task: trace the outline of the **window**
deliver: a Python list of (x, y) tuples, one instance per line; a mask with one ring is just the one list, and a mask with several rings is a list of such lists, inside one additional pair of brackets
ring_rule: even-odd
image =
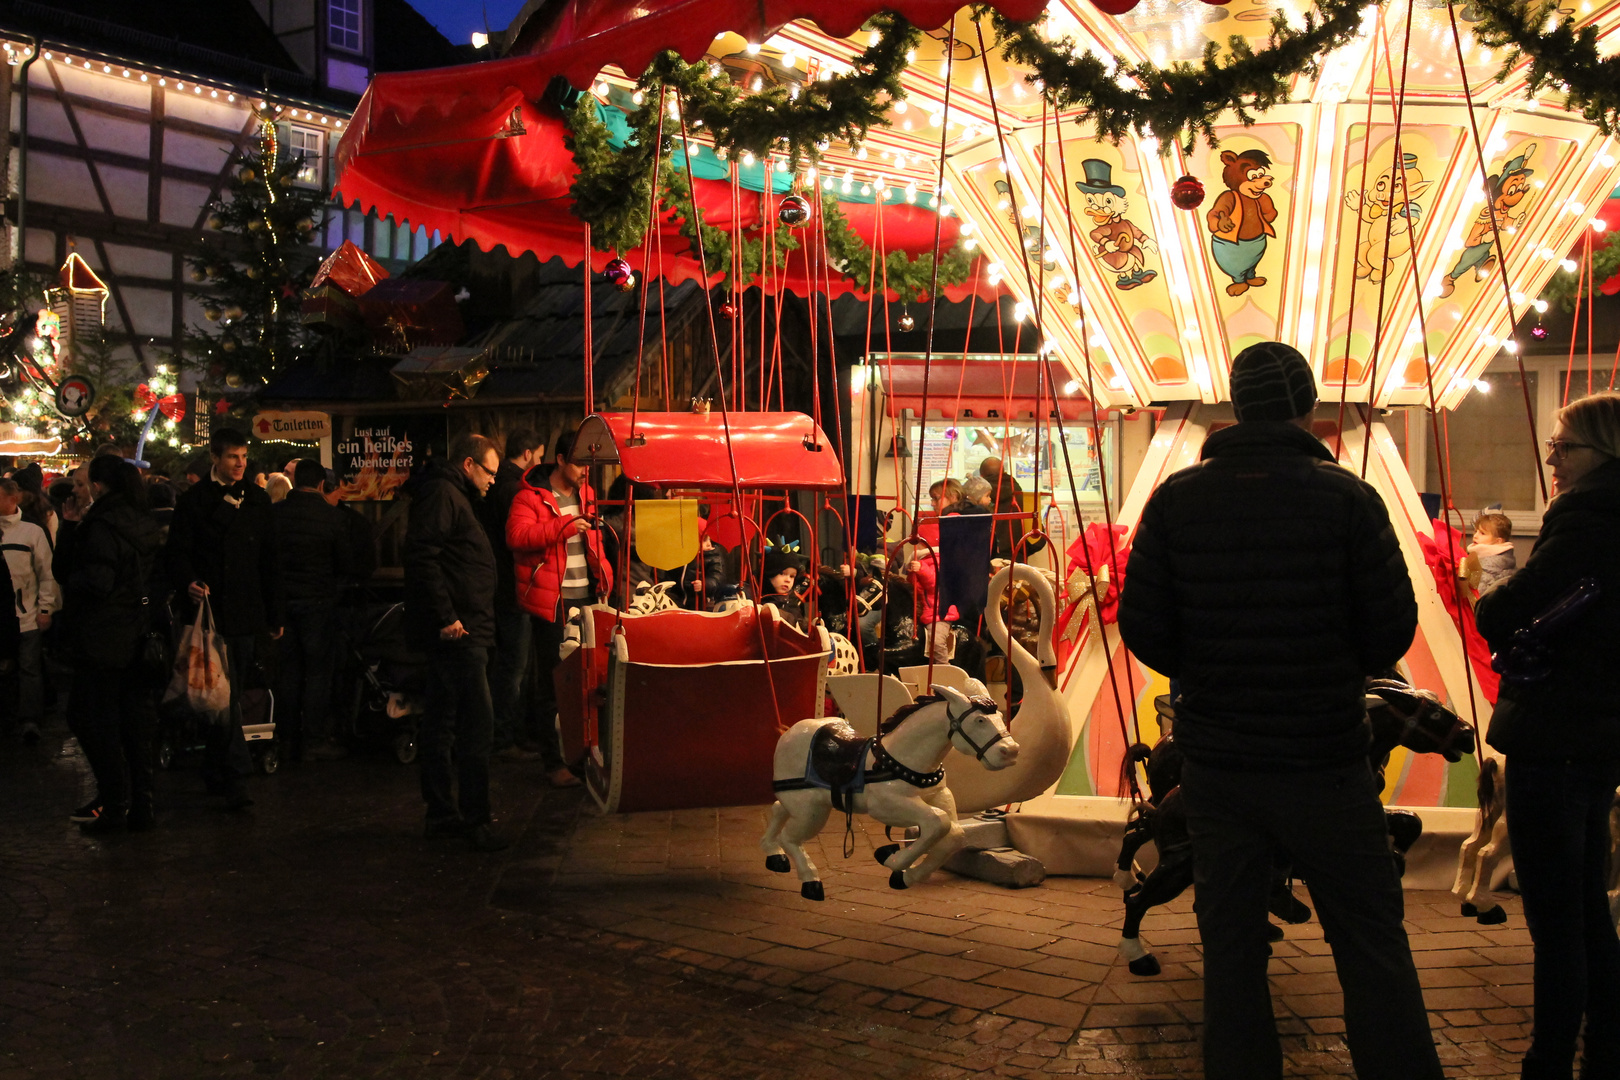
[(323, 165), (324, 131), (292, 125), (288, 129), (285, 141), (285, 152), (288, 160), (302, 160), (294, 180), (299, 186), (323, 187)]
[(358, 53), (362, 51), (362, 0), (328, 0), (328, 43), (332, 47)]

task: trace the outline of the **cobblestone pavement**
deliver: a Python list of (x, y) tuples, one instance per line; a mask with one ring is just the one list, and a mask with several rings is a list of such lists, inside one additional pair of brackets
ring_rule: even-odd
[[(1113, 952), (1120, 918), (1117, 890), (1107, 881), (1057, 878), (1034, 890), (1010, 891), (946, 875), (904, 893), (891, 891), (858, 822), (854, 858), (841, 859), (841, 819), (812, 853), (826, 877), (827, 903), (803, 902), (791, 876), (766, 873), (756, 848), (762, 812), (754, 808), (600, 817), (579, 793), (545, 790), (538, 765), (496, 765), (495, 802), (515, 847), (492, 857), (423, 838), (415, 774), (382, 755), (292, 767), (250, 784), (258, 807), (240, 816), (217, 810), (185, 767), (161, 776), (159, 830), (94, 841), (65, 821), (90, 788), (84, 760), (58, 737), (33, 748), (0, 747), (0, 1079), (198, 1077), (718, 1077), (1199, 1076), (1200, 958), (1188, 899), (1149, 916), (1143, 932), (1166, 967), (1159, 979), (1134, 979)], [(1530, 1002), (1530, 948), (1516, 900), (1506, 927), (1478, 927), (1440, 893), (1408, 893), (1409, 929), (1448, 1076), (1516, 1077)], [(1271, 964), (1290, 1075), (1353, 1075), (1341, 1037), (1340, 997), (1319, 926), (1292, 927)]]

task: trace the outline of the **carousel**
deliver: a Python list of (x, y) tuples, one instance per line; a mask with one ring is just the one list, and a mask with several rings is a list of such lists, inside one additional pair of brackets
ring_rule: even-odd
[[(965, 808), (1021, 803), (1013, 838), (1058, 872), (1110, 874), (1123, 820), (1148, 779), (1129, 748), (1156, 741), (1166, 680), (1131, 657), (1111, 623), (1138, 515), (1160, 479), (1197, 460), (1205, 436), (1230, 422), (1230, 359), (1255, 341), (1284, 340), (1311, 360), (1318, 380), (1317, 434), (1389, 504), (1420, 600), (1421, 627), (1401, 675), (1483, 730), (1496, 687), (1456, 571), (1458, 518), (1431, 519), (1389, 426), (1402, 410), (1452, 410), (1493, 360), (1519, 352), (1516, 330), (1563, 261), (1603, 228), (1599, 210), (1620, 179), (1605, 75), (1620, 3), (1598, 0), (1555, 13), (1500, 0), (1309, 4), (1298, 0), (1002, 0), (971, 9), (940, 0), (840, 1), (813, 5), (655, 0), (631, 6), (568, 0), (513, 25), (502, 58), (459, 68), (376, 77), (337, 150), (341, 199), (464, 240), (577, 264), (583, 281), (642, 291), (642, 319), (658, 319), (660, 284), (700, 279), (715, 293), (707, 325), (719, 387), (712, 411), (698, 417), (651, 371), (627, 412), (587, 417), (576, 459), (691, 492), (767, 533), (760, 492), (812, 492), (820, 545), (853, 546), (857, 528), (830, 493), (875, 499), (888, 550), (920, 546), (925, 469), (949, 468), (967, 430), (983, 430), (1030, 491), (1029, 532), (1044, 539), (1039, 649), (1014, 651), (1026, 693), (1010, 724), (1019, 762), (992, 783), (951, 759)], [(756, 611), (631, 613), (591, 608), (565, 667), (569, 749), (592, 756), (592, 788), (606, 810), (769, 802), (770, 756), (778, 732), (820, 712), (831, 642)], [(832, 333), (830, 299), (853, 295), (868, 311), (866, 352), (847, 380), (849, 417), (782, 413), (780, 352), (738, 298), (744, 289), (809, 299), (811, 340)], [(1479, 760), (1394, 750), (1384, 801), (1422, 810), (1434, 835), (1456, 842), (1472, 828)], [(988, 356), (933, 330), (938, 297), (986, 305), (1011, 297), (1020, 343)], [(856, 728), (871, 728), (940, 679), (932, 668), (893, 689), (874, 673), (839, 697)], [(1118, 439), (1148, 429), (1131, 483), (1119, 484)], [(925, 349), (899, 357), (889, 335), (925, 329)], [(662, 776), (650, 762), (678, 745), (688, 755)], [(1442, 425), (1431, 423), (1436, 459), (1447, 461)], [(760, 338), (754, 365), (733, 345)], [(841, 373), (830, 363), (817, 378), (830, 391)]]

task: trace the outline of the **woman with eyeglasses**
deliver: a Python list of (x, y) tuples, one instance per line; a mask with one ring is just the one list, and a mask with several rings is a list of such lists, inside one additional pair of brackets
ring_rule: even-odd
[(1494, 651), (1506, 650), (1514, 637), (1585, 578), (1597, 579), (1601, 592), (1595, 603), (1549, 643), (1554, 653), (1550, 676), (1536, 683), (1504, 683), (1488, 731), (1488, 744), (1505, 754), (1508, 826), (1526, 919), (1534, 945), (1534, 1004), (1532, 1042), (1521, 1067), (1524, 1080), (1571, 1079), (1577, 1039), (1586, 1018), (1582, 1079), (1620, 1078), (1620, 947), (1606, 894), (1610, 810), (1620, 778), (1620, 506), (1620, 393), (1605, 391), (1562, 408), (1547, 446), (1554, 488), (1533, 552), (1519, 573), (1479, 599), (1476, 623)]

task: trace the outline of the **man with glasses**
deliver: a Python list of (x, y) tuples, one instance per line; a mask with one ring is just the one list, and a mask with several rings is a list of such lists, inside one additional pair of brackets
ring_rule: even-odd
[(413, 493), (404, 546), (406, 632), (411, 645), (430, 654), (428, 706), (419, 735), (421, 789), (427, 806), (426, 835), (431, 838), (462, 837), (478, 851), (500, 851), (510, 842), (490, 830), (489, 758), (493, 732), (493, 710), (486, 672), (489, 652), (495, 645), (494, 600), (497, 580), (495, 555), (474, 506), (494, 482), (500, 458), (495, 444), (481, 435), (467, 434), (453, 440), (445, 461), (433, 464)]

